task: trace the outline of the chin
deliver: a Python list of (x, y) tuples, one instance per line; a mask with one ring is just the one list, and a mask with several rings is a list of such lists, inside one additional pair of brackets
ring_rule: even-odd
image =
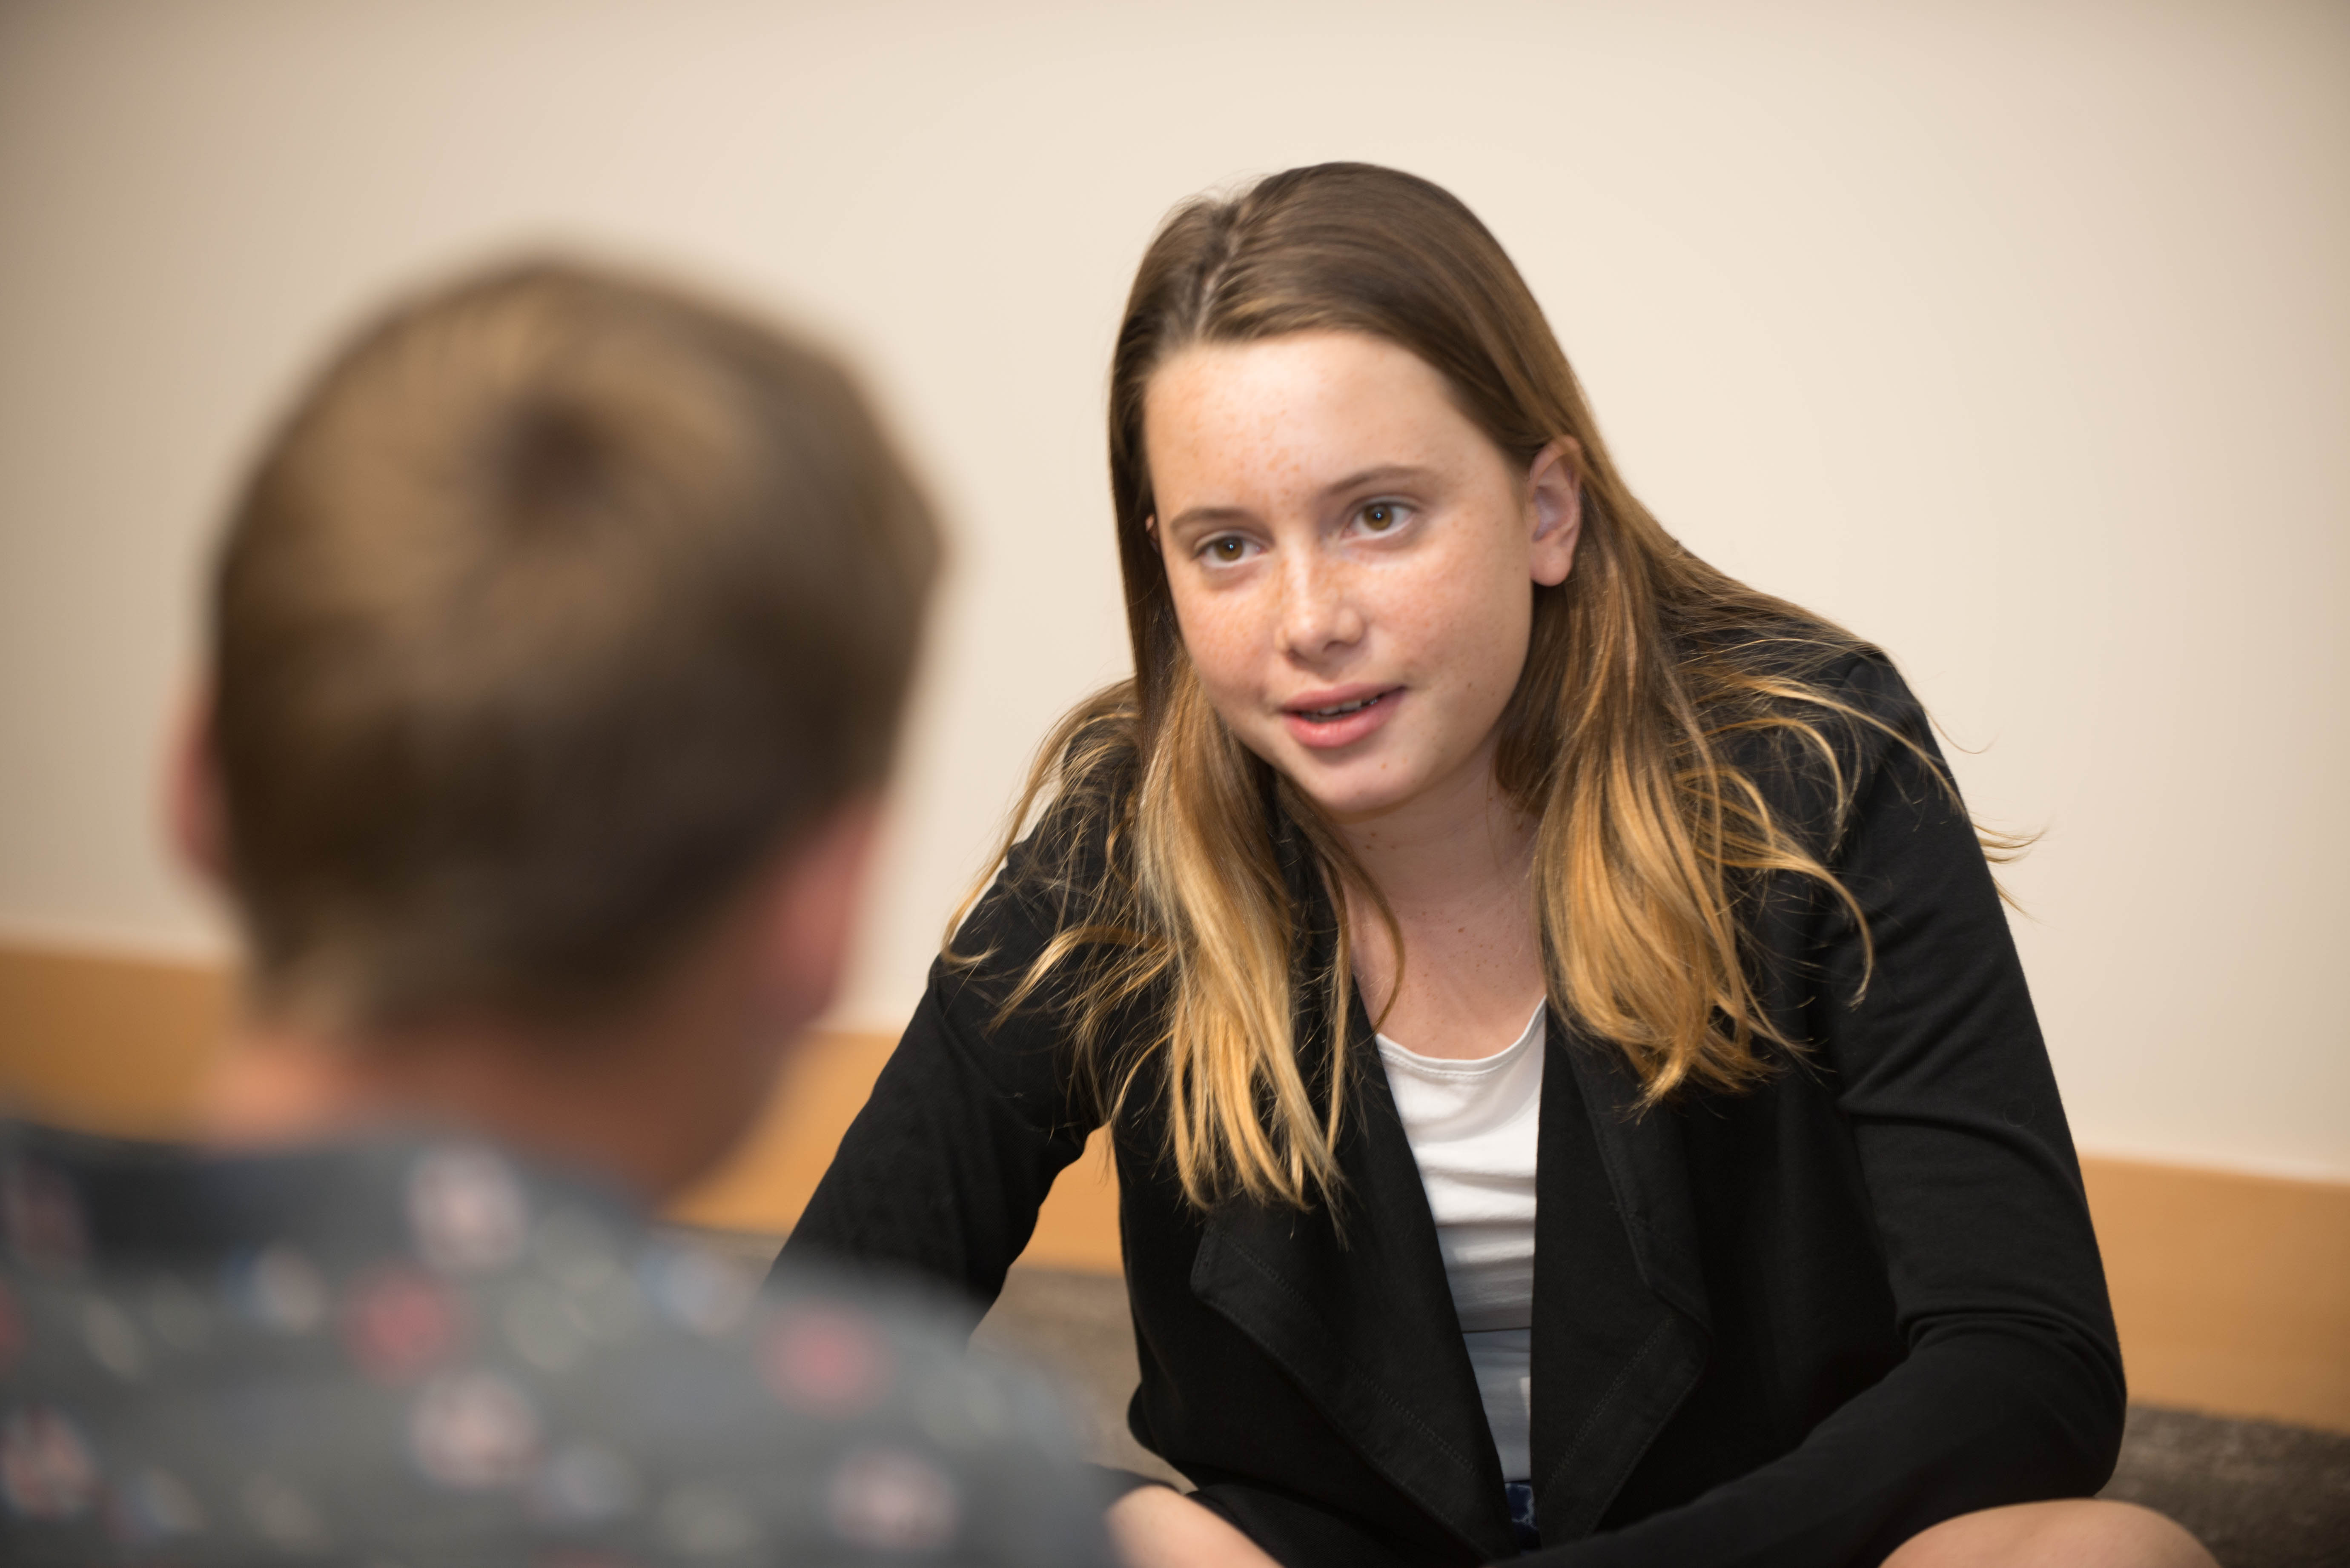
[(1340, 820), (1375, 815), (1408, 802), (1418, 791), (1418, 780), (1399, 781), (1390, 774), (1371, 778), (1349, 778), (1335, 770), (1317, 777), (1312, 770), (1297, 772), (1284, 770), (1293, 785), (1327, 816)]
[[(1376, 815), (1409, 801), (1426, 785), (1422, 769), (1396, 767), (1393, 760), (1396, 748), (1376, 748), (1376, 742), (1362, 754), (1334, 761), (1331, 753), (1299, 746), (1284, 732), (1253, 732), (1240, 731), (1242, 742), (1327, 816), (1345, 818)], [(1379, 764), (1384, 757), (1390, 764), (1383, 770)]]

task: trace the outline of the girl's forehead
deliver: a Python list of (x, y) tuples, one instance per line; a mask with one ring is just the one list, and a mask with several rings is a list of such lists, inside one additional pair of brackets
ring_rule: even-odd
[(1171, 354), (1152, 375), (1146, 392), (1147, 404), (1178, 399), (1191, 400), (1270, 400), (1296, 402), (1374, 392), (1408, 399), (1415, 393), (1444, 393), (1440, 376), (1416, 355), (1388, 339), (1357, 331), (1315, 330), (1241, 341), (1201, 341), (1189, 344)]
[(1204, 343), (1186, 347), (1159, 368), (1145, 389), (1144, 440), (1154, 478), (1161, 487), (1203, 472), (1234, 467), (1425, 462), (1475, 431), (1458, 410), (1440, 374), (1408, 350), (1383, 339), (1355, 333), (1315, 332), (1240, 343)]

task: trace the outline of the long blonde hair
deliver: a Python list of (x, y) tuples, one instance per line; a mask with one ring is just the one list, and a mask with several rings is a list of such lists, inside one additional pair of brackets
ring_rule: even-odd
[[(1188, 1198), (1203, 1208), (1233, 1192), (1300, 1205), (1336, 1194), (1336, 1145), (1347, 1105), (1349, 947), (1343, 886), (1362, 888), (1401, 949), (1392, 913), (1311, 805), (1238, 741), (1211, 706), (1184, 649), (1150, 520), (1156, 508), (1142, 440), (1144, 394), (1152, 373), (1180, 348), (1332, 328), (1369, 334), (1406, 348), (1442, 374), (1465, 413), (1518, 464), (1567, 437), (1584, 514), (1575, 572), (1558, 587), (1536, 587), (1528, 659), (1501, 722), (1495, 782), (1539, 826), (1532, 876), (1548, 992), (1563, 1017), (1624, 1053), (1653, 1106), (1688, 1085), (1737, 1091), (1769, 1071), (1763, 1044), (1800, 1050), (1771, 1024), (1742, 964), (1738, 887), (1759, 873), (1788, 872), (1823, 886), (1859, 920), (1859, 906), (1724, 750), (1739, 739), (1791, 743), (1827, 770), (1838, 802), (1849, 804), (1834, 727), (1876, 723), (1814, 679), (1867, 644), (1813, 615), (1733, 580), (1680, 547), (1631, 493), (1614, 465), (1570, 367), (1528, 288), (1496, 241), (1462, 202), (1428, 181), (1373, 165), (1329, 164), (1272, 175), (1236, 197), (1187, 203), (1163, 224), (1140, 264), (1115, 350), (1110, 387), (1109, 464), (1136, 677), (1087, 698), (1045, 740), (1006, 832), (1006, 852), (1047, 798), (1057, 820), (1009, 870), (1058, 911), (1056, 932), (1003, 1005), (1016, 1007), (1046, 989), (1069, 1020), (1077, 1061), (1113, 1106), (1144, 1083), (1165, 1094), (1171, 1161)], [(1301, 972), (1298, 910), (1275, 855), (1275, 810), (1301, 833), (1335, 910), (1334, 958), (1322, 973)], [(1294, 1037), (1305, 990), (1325, 993), (1326, 1038)]]

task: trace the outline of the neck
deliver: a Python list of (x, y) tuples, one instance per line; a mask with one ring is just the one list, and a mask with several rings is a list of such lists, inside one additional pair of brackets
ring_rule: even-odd
[(795, 845), (632, 995), (597, 1004), (586, 1023), (548, 1026), (480, 1009), (443, 1013), (426, 1025), (392, 1030), (337, 1030), (299, 1013), (264, 1011), (237, 1034), (221, 1057), (203, 1100), (203, 1136), (221, 1145), (316, 1143), (389, 1126), (462, 1128), (550, 1161), (607, 1175), (650, 1203), (665, 1200), (712, 1168), (743, 1140), (769, 1103), (779, 1066), (795, 1039), (827, 1004), (873, 815), (862, 803), (845, 809), (813, 842)]
[(1530, 877), (1537, 825), (1516, 811), (1492, 781), (1490, 749), (1460, 773), (1393, 810), (1336, 823), (1369, 884), (1384, 897), (1402, 941), (1398, 949), (1367, 887), (1348, 887), (1346, 894), (1355, 977), (1367, 1009), (1383, 1031), (1421, 1054), (1471, 1059), (1503, 1048), (1518, 1036), (1544, 988)]
[(1429, 909), (1490, 898), (1498, 888), (1523, 887), (1532, 858), (1537, 824), (1517, 812), (1493, 781), (1491, 742), (1469, 764), (1399, 805), (1380, 812), (1336, 820), (1335, 826), (1362, 869), (1400, 915), (1404, 909)]
[(605, 1175), (650, 1200), (665, 1194), (683, 1179), (657, 1130), (659, 1085), (637, 1081), (660, 1053), (631, 1049), (622, 1039), (461, 1022), (395, 1032), (346, 1033), (261, 1017), (234, 1034), (212, 1071), (201, 1103), (199, 1140), (230, 1149), (313, 1145), (390, 1129), (459, 1130), (513, 1146), (537, 1158)]

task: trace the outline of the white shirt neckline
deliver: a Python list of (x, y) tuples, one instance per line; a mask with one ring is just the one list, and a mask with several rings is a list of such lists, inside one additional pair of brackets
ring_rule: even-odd
[(1429, 1077), (1475, 1078), (1498, 1075), (1531, 1048), (1536, 1038), (1545, 1033), (1544, 1026), (1547, 998), (1536, 1004), (1520, 1035), (1508, 1045), (1489, 1055), (1469, 1058), (1431, 1057), (1420, 1054), (1383, 1033), (1375, 1033), (1374, 1041), (1384, 1058)]

